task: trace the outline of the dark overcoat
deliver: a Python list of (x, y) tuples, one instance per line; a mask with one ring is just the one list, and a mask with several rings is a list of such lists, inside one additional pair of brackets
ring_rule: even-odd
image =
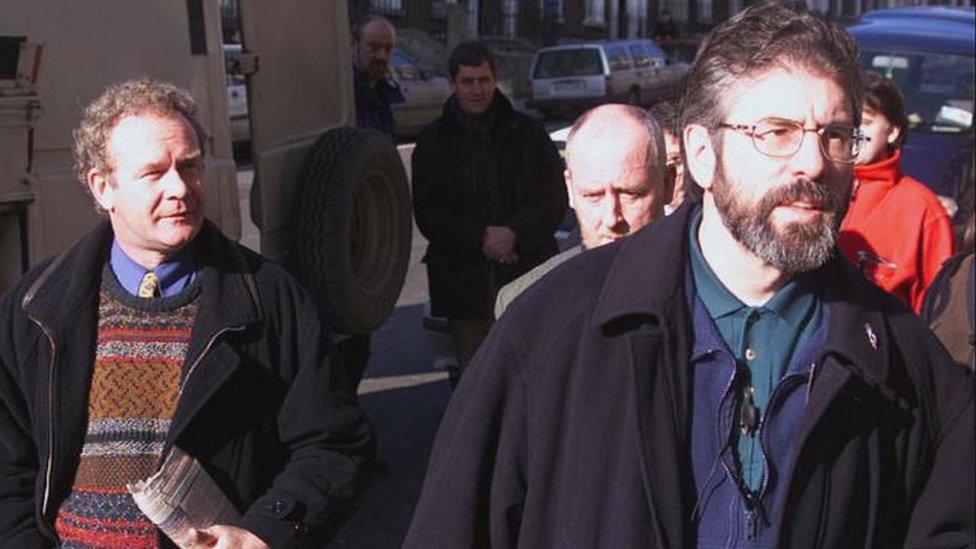
[[(562, 160), (542, 125), (514, 109), (503, 95), (496, 90), (491, 123), (483, 147), (472, 144), (472, 136), (459, 123), (454, 95), (448, 102), (441, 116), (419, 135), (412, 158), (413, 205), (417, 226), (429, 243), (424, 260), (427, 265), (432, 313), (441, 317), (491, 317), (497, 290), (558, 252), (554, 235), (568, 208)], [(505, 225), (515, 232), (518, 263), (507, 265), (488, 261), (482, 250), (485, 230), (488, 225)], [(475, 158), (480, 154), (488, 154), (486, 159)]]
[[(692, 328), (684, 286), (688, 261), (687, 207), (620, 242), (591, 250), (562, 264), (516, 299), (491, 332), (454, 394), (441, 425), (405, 548), (527, 547), (685, 548), (695, 546), (694, 501), (689, 429), (692, 406), (690, 356)], [(798, 437), (799, 455), (794, 468), (784, 472), (789, 504), (775, 515), (780, 547), (961, 547), (973, 544), (974, 498), (974, 444), (973, 381), (967, 370), (955, 365), (921, 321), (896, 299), (873, 287), (837, 254), (819, 273), (830, 290), (827, 345), (819, 351)]]
[[(351, 512), (359, 468), (373, 449), (372, 428), (348, 392), (349, 382), (338, 364), (320, 310), (314, 298), (280, 267), (227, 239), (208, 221), (199, 235), (201, 295), (184, 369), (183, 387), (163, 452), (175, 444), (199, 460), (243, 516), (240, 525), (276, 547), (320, 545), (316, 538), (333, 532)], [(109, 254), (113, 232), (104, 221), (86, 237), (53, 260), (30, 271), (0, 301), (0, 547), (33, 548), (54, 545), (53, 523), (60, 505), (70, 492), (86, 431), (89, 389), (95, 355), (100, 277)]]

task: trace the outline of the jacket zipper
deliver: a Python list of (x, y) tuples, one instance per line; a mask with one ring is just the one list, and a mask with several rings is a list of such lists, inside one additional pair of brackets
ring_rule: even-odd
[(51, 356), (49, 368), (48, 405), (48, 418), (49, 422), (48, 437), (48, 455), (45, 470), (41, 515), (47, 526), (54, 532), (54, 526), (47, 523), (48, 506), (50, 502), (51, 482), (53, 471), (55, 435), (54, 415), (55, 411), (55, 377), (57, 348), (55, 340), (49, 329), (37, 319), (32, 316), (27, 316), (39, 327), (48, 339), (51, 349)]
[(241, 325), (222, 328), (212, 336), (203, 350), (193, 363), (189, 369), (181, 384), (178, 395), (181, 397), (191, 376), (197, 367), (219, 337), (228, 332), (235, 331), (243, 331), (247, 326)]

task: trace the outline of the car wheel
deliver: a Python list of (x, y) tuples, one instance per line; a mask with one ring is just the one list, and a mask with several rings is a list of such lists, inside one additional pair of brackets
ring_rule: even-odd
[(406, 277), (412, 237), (411, 205), (406, 174), (399, 154), (386, 135), (378, 131), (353, 128), (336, 128), (325, 133), (317, 139), (308, 152), (302, 168), (295, 219), (295, 253), (292, 260), (294, 273), (323, 303), (330, 329), (338, 333), (368, 333), (379, 327), (393, 310)]

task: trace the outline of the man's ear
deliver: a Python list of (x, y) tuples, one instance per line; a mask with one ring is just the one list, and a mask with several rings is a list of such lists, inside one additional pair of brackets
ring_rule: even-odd
[(114, 193), (116, 189), (111, 183), (108, 176), (104, 174), (94, 167), (88, 171), (86, 179), (88, 187), (93, 197), (100, 207), (107, 212), (112, 212), (114, 208)]
[(683, 141), (686, 158), (685, 168), (689, 171), (695, 182), (704, 189), (709, 189), (713, 182), (716, 167), (717, 157), (709, 130), (700, 124), (692, 124), (685, 127), (683, 133)]
[(575, 210), (574, 197), (574, 193), (572, 183), (572, 179), (570, 171), (567, 168), (564, 172), (564, 179), (567, 191), (569, 203), (569, 207)]

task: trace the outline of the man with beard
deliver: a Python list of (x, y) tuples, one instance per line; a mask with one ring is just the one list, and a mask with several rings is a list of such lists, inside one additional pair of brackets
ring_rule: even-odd
[(852, 166), (860, 145), (861, 93), (856, 44), (842, 29), (774, 4), (752, 6), (714, 29), (703, 44), (689, 76), (682, 108), (682, 135), (688, 170), (704, 191), (701, 206), (688, 204), (634, 236), (584, 253), (563, 265), (513, 303), (486, 341), (443, 419), (405, 547), (529, 546), (534, 547), (827, 547), (964, 546), (973, 540), (974, 441), (973, 384), (968, 372), (953, 362), (922, 323), (903, 304), (861, 277), (833, 244), (850, 190)]
[(357, 127), (376, 129), (385, 133), (395, 142), (396, 134), (391, 105), (405, 102), (405, 98), (397, 84), (389, 79), (389, 65), (395, 45), (396, 31), (392, 24), (381, 16), (371, 15), (352, 28), (352, 46)]
[[(389, 21), (379, 15), (369, 15), (352, 28), (352, 46), (357, 127), (374, 129), (384, 132), (396, 143), (396, 130), (392, 110), (392, 104), (404, 103), (405, 99), (399, 87), (389, 76), (389, 66), (396, 40), (396, 30)], [(338, 334), (334, 336), (351, 384), (351, 390), (355, 393), (370, 360), (371, 333), (360, 334)]]

